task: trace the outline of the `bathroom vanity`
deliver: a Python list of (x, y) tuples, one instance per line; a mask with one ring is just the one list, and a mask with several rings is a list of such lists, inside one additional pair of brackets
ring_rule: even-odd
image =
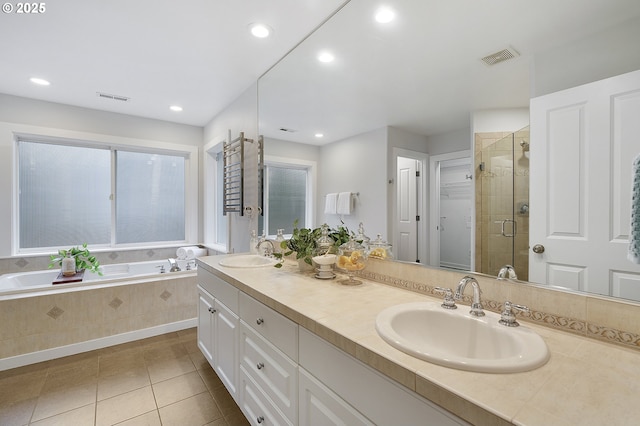
[(198, 259), (198, 346), (252, 424), (315, 425), (337, 424), (400, 425), (520, 424), (524, 425), (594, 423), (627, 424), (640, 416), (640, 408), (633, 401), (638, 389), (640, 355), (637, 351), (550, 329), (522, 321), (522, 326), (531, 328), (543, 337), (551, 352), (551, 359), (544, 366), (528, 372), (505, 374), (477, 373), (444, 367), (417, 359), (390, 346), (376, 333), (375, 322), (379, 312), (394, 305), (419, 301), (439, 301), (429, 296), (364, 279), (360, 286), (342, 286), (335, 280), (318, 280), (310, 273), (300, 273), (292, 261), (279, 269), (271, 267), (224, 267), (218, 262), (230, 256), (210, 256)]

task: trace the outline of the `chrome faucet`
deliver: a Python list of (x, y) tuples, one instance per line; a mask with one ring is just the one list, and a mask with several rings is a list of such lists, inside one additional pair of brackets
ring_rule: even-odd
[(454, 297), (455, 300), (461, 300), (463, 295), (467, 284), (471, 283), (473, 290), (473, 300), (471, 306), (470, 314), (473, 316), (481, 317), (485, 315), (482, 304), (480, 299), (481, 291), (478, 283), (476, 279), (470, 276), (465, 276), (459, 283), (456, 289)]
[(499, 279), (517, 279), (517, 275), (513, 266), (508, 264), (507, 264), (500, 269), (498, 274), (497, 277)]
[[(261, 239), (258, 243), (256, 247), (258, 254), (262, 254), (266, 257), (272, 257), (276, 250), (273, 241), (268, 239)], [(270, 245), (265, 248), (263, 254), (260, 249), (261, 247), (264, 243), (268, 243)]]
[(181, 271), (180, 267), (179, 267), (177, 262), (176, 259), (172, 258), (169, 258), (168, 261), (170, 265), (170, 269), (169, 272), (174, 272)]

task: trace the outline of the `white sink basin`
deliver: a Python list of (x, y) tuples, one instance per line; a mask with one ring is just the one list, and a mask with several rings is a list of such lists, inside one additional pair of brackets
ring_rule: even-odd
[(260, 267), (271, 266), (275, 265), (279, 261), (276, 259), (267, 257), (253, 254), (242, 254), (244, 255), (239, 255), (227, 257), (219, 261), (220, 266), (239, 268), (255, 268)]
[(437, 302), (417, 302), (392, 306), (379, 313), (376, 320), (376, 328), (379, 335), (392, 346), (412, 356), (443, 366), (470, 371), (492, 373), (509, 373), (533, 370), (545, 364), (549, 358), (549, 351), (543, 339), (532, 330), (524, 326), (516, 327), (508, 327), (498, 324), (500, 315), (487, 311), (485, 317), (474, 317), (469, 314), (469, 306), (460, 306), (455, 310), (445, 310)]

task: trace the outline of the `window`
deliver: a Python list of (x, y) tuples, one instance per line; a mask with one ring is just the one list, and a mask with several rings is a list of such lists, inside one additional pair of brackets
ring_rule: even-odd
[(185, 239), (185, 158), (176, 156), (122, 151), (116, 151), (116, 244), (164, 241), (180, 241)]
[(298, 227), (308, 227), (312, 222), (312, 204), (310, 166), (290, 164), (272, 164), (266, 163), (265, 168), (264, 207), (264, 214), (259, 220), (259, 232), (262, 233), (265, 229), (267, 235), (276, 235), (278, 229), (284, 229), (287, 234), (292, 232), (294, 221), (298, 221)]
[(52, 143), (19, 139), (18, 144), (18, 192), (19, 250), (71, 246), (86, 242), (91, 245), (143, 244), (165, 242), (182, 242), (186, 240), (185, 190), (187, 153), (165, 154), (150, 149), (145, 152), (102, 146), (69, 144), (63, 141)]
[(223, 145), (222, 138), (218, 138), (220, 139), (210, 143), (204, 147), (204, 188), (203, 195), (204, 221), (203, 225), (204, 241), (207, 246), (219, 252), (225, 253), (229, 250), (230, 244), (230, 230), (231, 224), (229, 215), (223, 215), (223, 178), (224, 174)]

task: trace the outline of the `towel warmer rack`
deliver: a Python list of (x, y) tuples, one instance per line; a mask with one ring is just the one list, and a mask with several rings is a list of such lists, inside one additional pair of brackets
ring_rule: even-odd
[[(232, 139), (230, 129), (227, 141), (223, 143), (223, 214), (232, 213), (239, 213), (242, 217), (244, 213), (245, 162), (246, 158), (246, 152), (245, 143), (249, 143), (253, 144), (255, 140), (244, 137), (244, 132), (240, 132), (238, 137)], [(257, 166), (259, 213), (262, 214), (263, 206), (264, 149), (263, 144), (263, 137), (259, 136), (257, 143), (257, 152), (258, 162)]]

